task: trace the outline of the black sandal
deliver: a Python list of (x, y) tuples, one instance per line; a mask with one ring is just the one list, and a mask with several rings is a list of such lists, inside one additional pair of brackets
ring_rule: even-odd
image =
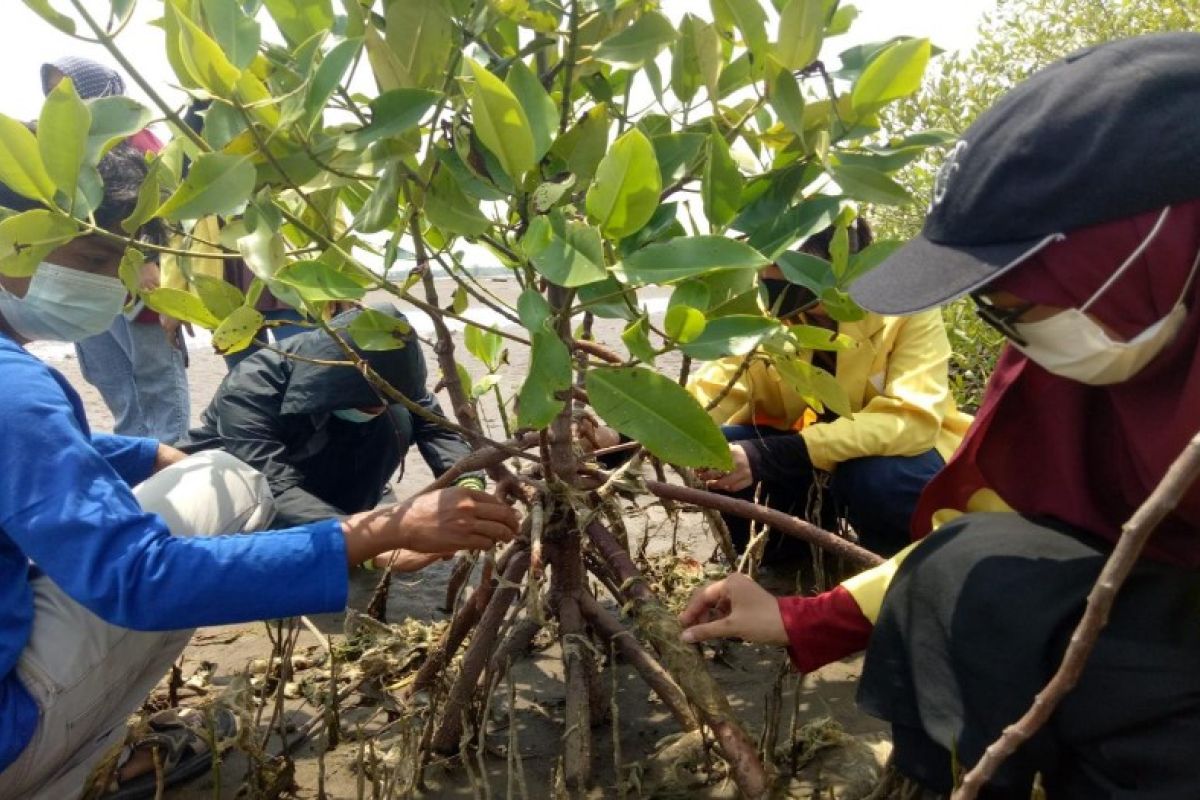
[(158, 751), (158, 768), (121, 783), (117, 777), (119, 768), (114, 769), (108, 791), (101, 795), (101, 800), (143, 800), (156, 797), (160, 774), (163, 788), (169, 788), (193, 779), (211, 770), (214, 752), (224, 752), (233, 744), (238, 732), (237, 716), (227, 708), (213, 708), (209, 715), (196, 709), (181, 708), (162, 711), (151, 716), (148, 721), (149, 731), (126, 750), (128, 754), (149, 747)]

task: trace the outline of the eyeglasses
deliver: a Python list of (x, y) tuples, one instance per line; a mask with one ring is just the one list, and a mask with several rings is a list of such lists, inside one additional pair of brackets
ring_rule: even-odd
[(984, 296), (978, 292), (974, 292), (970, 295), (975, 304), (977, 314), (981, 320), (1010, 340), (1022, 346), (1027, 344), (1026, 340), (1016, 331), (1015, 323), (1037, 304), (1030, 302), (1011, 308), (1001, 308), (994, 305)]

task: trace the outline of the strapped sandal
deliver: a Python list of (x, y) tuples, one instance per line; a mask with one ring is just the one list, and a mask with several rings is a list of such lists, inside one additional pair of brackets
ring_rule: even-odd
[(114, 769), (108, 791), (101, 795), (101, 800), (142, 800), (155, 797), (160, 774), (164, 788), (169, 788), (200, 776), (211, 769), (214, 751), (221, 754), (236, 741), (238, 730), (237, 716), (226, 707), (212, 708), (210, 716), (196, 709), (186, 708), (169, 709), (152, 715), (147, 722), (149, 731), (127, 749), (119, 763), (124, 764), (134, 751), (149, 748), (157, 749), (159, 769), (150, 771), (122, 783), (117, 777), (119, 768)]

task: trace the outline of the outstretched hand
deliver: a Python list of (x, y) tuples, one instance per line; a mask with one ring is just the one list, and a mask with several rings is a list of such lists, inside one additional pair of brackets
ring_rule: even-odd
[(486, 550), (498, 543), (511, 541), (517, 535), (519, 523), (516, 513), (511, 507), (489, 494), (474, 489), (454, 487), (425, 494), (402, 503), (352, 515), (341, 522), (348, 560), (352, 566), (389, 550), (406, 550), (418, 554), (451, 555), (460, 550)]
[(691, 644), (715, 638), (740, 638), (755, 643), (787, 645), (788, 639), (776, 598), (743, 573), (735, 573), (722, 580), (703, 587), (696, 591), (679, 617), (683, 629), (682, 640)]

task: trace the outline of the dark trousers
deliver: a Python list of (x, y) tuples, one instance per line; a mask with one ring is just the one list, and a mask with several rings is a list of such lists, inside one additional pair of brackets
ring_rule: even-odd
[[(1109, 543), (1049, 520), (994, 513), (965, 515), (941, 527), (908, 556), (891, 582), (866, 655), (857, 699), (866, 712), (893, 724), (894, 762), (901, 772), (934, 791), (950, 792), (956, 763), (970, 767), (1007, 726), (1022, 716), (1058, 667), (1088, 595), (1112, 548)], [(1142, 560), (1132, 570), (1075, 688), (1066, 696), (1047, 725), (1005, 762), (982, 796), (989, 799), (1026, 800), (1037, 773), (1041, 773), (1048, 797), (1058, 800), (1166, 800), (1200, 797), (1200, 572)]]
[[(834, 529), (839, 517), (847, 520), (857, 533), (863, 547), (888, 557), (910, 543), (910, 521), (920, 494), (933, 476), (945, 465), (936, 449), (916, 456), (878, 456), (853, 459), (837, 465), (825, 490), (814, 490), (814, 470), (808, 462), (796, 465), (796, 470), (764, 480), (760, 487), (751, 487), (735, 495), (744, 499), (757, 499), (770, 507), (801, 518), (807, 518), (827, 529)], [(798, 435), (794, 432), (749, 425), (722, 427), (726, 439), (731, 442), (781, 435)], [(770, 556), (785, 558), (807, 554), (809, 546), (789, 537), (772, 535), (767, 547)], [(740, 551), (746, 546), (749, 536), (749, 523), (741, 518), (725, 517), (735, 546)], [(813, 501), (819, 503), (820, 513), (808, 514)]]

